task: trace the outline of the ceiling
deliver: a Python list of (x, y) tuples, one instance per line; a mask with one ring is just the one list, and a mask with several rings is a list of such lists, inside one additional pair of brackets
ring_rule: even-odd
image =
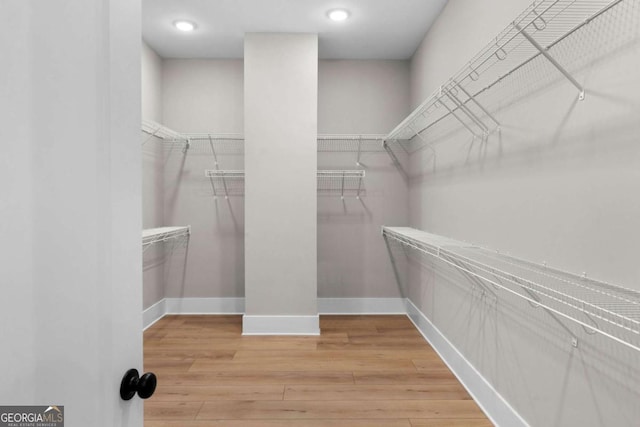
[[(407, 59), (411, 57), (448, 0), (142, 0), (142, 24), (143, 38), (163, 58), (243, 58), (243, 39), (245, 32), (319, 33), (319, 56), (323, 59)], [(343, 7), (351, 12), (350, 20), (334, 23), (327, 18), (327, 10)], [(173, 22), (180, 19), (190, 20), (197, 24), (197, 29), (190, 33), (181, 33), (173, 26)]]

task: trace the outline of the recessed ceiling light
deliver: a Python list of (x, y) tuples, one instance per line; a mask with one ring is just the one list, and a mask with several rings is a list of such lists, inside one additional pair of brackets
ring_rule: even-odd
[(174, 26), (181, 31), (185, 32), (189, 32), (194, 30), (196, 27), (195, 23), (189, 21), (183, 20), (179, 20), (174, 22)]
[(350, 14), (347, 10), (343, 9), (332, 9), (334, 10), (330, 10), (327, 14), (330, 19), (337, 22), (343, 21), (349, 18)]

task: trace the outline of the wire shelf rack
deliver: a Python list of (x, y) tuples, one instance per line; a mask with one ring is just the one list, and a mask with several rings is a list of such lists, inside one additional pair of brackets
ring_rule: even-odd
[(213, 192), (214, 198), (223, 197), (226, 199), (231, 196), (244, 196), (244, 185), (245, 173), (241, 170), (205, 170), (205, 176), (210, 179)]
[[(143, 120), (141, 130), (149, 136), (145, 142), (152, 137), (156, 137), (166, 143), (173, 144), (188, 144), (187, 149), (191, 146), (201, 145), (215, 154), (244, 154), (244, 135), (236, 133), (180, 133), (152, 120)], [(358, 162), (360, 153), (383, 153), (384, 149), (382, 145), (386, 135), (374, 134), (322, 134), (317, 137), (318, 153), (358, 153)]]
[[(401, 227), (383, 227), (382, 234), (387, 241), (391, 240), (418, 251), (451, 266), (487, 286), (514, 295), (527, 301), (534, 307), (542, 308), (556, 320), (567, 319), (580, 325), (588, 333), (599, 333), (617, 342), (640, 352), (640, 292), (626, 288), (540, 265), (474, 245), (457, 241), (411, 228)], [(577, 347), (577, 338), (573, 335), (573, 344)]]
[(143, 252), (147, 250), (151, 246), (157, 243), (165, 242), (170, 240), (184, 238), (188, 238), (190, 235), (190, 226), (174, 226), (170, 227), (162, 227), (142, 230), (142, 242)]
[(470, 132), (474, 139), (486, 140), (489, 134), (500, 129), (500, 124), (489, 109), (481, 101), (481, 95), (498, 85), (508, 76), (535, 60), (543, 58), (561, 75), (577, 88), (579, 99), (584, 99), (585, 89), (553, 55), (553, 49), (569, 36), (620, 3), (631, 0), (536, 0), (461, 69), (444, 83), (394, 129), (385, 137), (385, 142), (399, 141), (406, 145), (410, 154), (431, 142), (426, 131), (443, 122), (453, 122)]
[(365, 175), (365, 170), (322, 170), (317, 172), (318, 182), (318, 195), (333, 195), (340, 194), (342, 199), (348, 196), (354, 196), (359, 200), (364, 191), (363, 182)]
[(151, 120), (142, 120), (141, 131), (149, 136), (143, 141), (143, 145), (152, 138), (155, 137), (165, 142), (186, 144), (187, 147), (189, 143), (189, 138), (184, 134), (175, 131), (163, 125)]
[[(365, 192), (363, 181), (365, 174), (365, 170), (321, 170), (317, 172), (318, 186), (318, 195), (322, 195), (333, 196), (340, 195), (342, 199), (349, 196), (360, 198)], [(210, 179), (215, 197), (244, 196), (244, 186), (245, 172), (241, 170), (205, 170), (205, 177)]]

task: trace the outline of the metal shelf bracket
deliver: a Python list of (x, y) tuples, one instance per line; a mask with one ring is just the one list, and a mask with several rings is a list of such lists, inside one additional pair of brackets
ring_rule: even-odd
[[(519, 24), (513, 23), (514, 27), (542, 54), (556, 69), (576, 87), (579, 91), (579, 100), (584, 100), (585, 96), (585, 91), (583, 87), (557, 60), (550, 55), (547, 49), (542, 46), (523, 28)], [(540, 17), (536, 19), (541, 19)], [(535, 27), (536, 29), (539, 27)]]

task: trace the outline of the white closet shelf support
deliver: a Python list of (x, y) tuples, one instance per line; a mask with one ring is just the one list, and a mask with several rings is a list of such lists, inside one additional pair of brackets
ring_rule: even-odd
[(560, 43), (572, 34), (621, 2), (634, 0), (539, 0), (534, 2), (476, 55), (460, 70), (446, 81), (404, 120), (386, 136), (385, 140), (406, 143), (414, 139), (422, 146), (429, 144), (427, 130), (449, 117), (455, 120), (475, 138), (486, 140), (489, 134), (500, 129), (500, 124), (493, 115), (482, 103), (481, 96), (502, 82), (508, 76), (525, 65), (538, 58), (543, 58), (555, 68), (572, 84), (578, 89), (580, 99), (584, 99), (584, 88), (553, 55), (553, 47)]
[[(357, 198), (364, 194), (363, 181), (365, 174), (365, 170), (319, 170), (317, 173), (319, 195), (339, 195), (343, 198), (349, 196), (354, 196)], [(205, 170), (205, 177), (210, 179), (215, 197), (222, 196), (226, 198), (230, 196), (244, 194), (244, 182), (245, 172), (241, 170), (216, 170)]]
[(143, 120), (142, 123), (141, 130), (149, 136), (143, 141), (143, 145), (153, 137), (158, 138), (164, 142), (176, 143), (180, 143), (184, 144), (184, 152), (190, 147), (190, 140), (187, 135), (177, 132), (163, 125), (151, 120)]
[[(562, 323), (563, 319), (578, 323), (588, 334), (599, 333), (617, 342), (640, 352), (640, 292), (630, 289), (587, 278), (586, 275), (577, 275), (520, 259), (491, 250), (411, 228), (401, 227), (382, 227), (382, 233), (386, 242), (394, 241), (406, 247), (413, 249), (453, 268), (461, 273), (475, 286), (479, 286), (484, 295), (487, 292), (493, 293), (492, 289), (498, 290), (528, 301), (535, 308), (541, 308), (573, 335), (569, 329)], [(573, 336), (572, 344), (577, 346), (577, 338)]]
[(173, 226), (169, 227), (162, 227), (142, 230), (142, 243), (143, 251), (152, 245), (174, 239), (187, 238), (190, 236), (190, 226)]

